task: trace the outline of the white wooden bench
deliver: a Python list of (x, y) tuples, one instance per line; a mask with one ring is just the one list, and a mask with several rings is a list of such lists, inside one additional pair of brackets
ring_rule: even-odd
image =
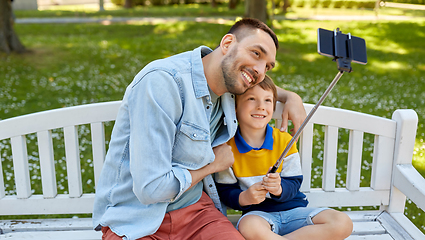
[[(379, 206), (374, 210), (346, 211), (354, 222), (354, 231), (348, 239), (425, 239), (425, 235), (404, 215), (406, 196), (420, 208), (425, 210), (425, 180), (411, 165), (418, 119), (414, 110), (398, 110), (394, 112), (392, 120), (351, 111), (321, 106), (304, 130), (299, 143), (304, 179), (302, 190), (309, 198), (310, 206), (347, 207)], [(0, 121), (0, 141), (10, 141), (13, 157), (14, 180), (17, 194), (6, 194), (4, 188), (3, 171), (0, 163), (0, 219), (2, 215), (32, 215), (92, 213), (94, 193), (82, 193), (82, 173), (80, 156), (78, 131), (79, 125), (90, 124), (94, 179), (96, 183), (101, 171), (106, 150), (104, 123), (115, 119), (120, 102), (116, 102), (99, 103), (59, 109), (27, 115)], [(91, 218), (53, 218), (55, 219), (0, 220), (0, 235), (0, 239), (101, 239), (101, 234), (92, 230)], [(52, 130), (63, 128), (65, 148), (68, 192), (58, 194), (54, 162)], [(35, 132), (37, 136), (42, 186), (42, 194), (32, 194), (30, 180), (27, 145), (27, 136)], [(368, 134), (374, 140), (371, 165), (370, 183), (361, 183), (361, 173), (364, 162), (362, 154), (364, 138)], [(324, 136), (323, 153), (312, 155), (316, 148), (318, 125), (324, 125)], [(342, 171), (346, 178), (337, 181), (341, 173), (338, 169), (341, 152), (344, 153), (347, 169)], [(322, 177), (321, 187), (315, 188), (311, 184), (316, 177)], [(346, 141), (339, 137), (339, 128), (350, 134)], [(311, 174), (315, 169), (323, 169), (321, 176)], [(339, 145), (345, 143), (348, 149), (345, 154)], [(305, 104), (307, 114), (313, 105)], [(238, 216), (230, 215), (229, 219), (236, 221)], [(281, 112), (282, 105), (278, 104), (277, 112)], [(342, 187), (339, 181), (344, 182)]]

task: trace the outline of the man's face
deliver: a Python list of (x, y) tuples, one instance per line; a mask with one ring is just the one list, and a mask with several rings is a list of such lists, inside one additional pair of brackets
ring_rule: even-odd
[(254, 86), (263, 80), (267, 71), (273, 68), (275, 64), (276, 49), (272, 38), (265, 32), (257, 28), (254, 33), (244, 38), (240, 42), (235, 41), (230, 47), (221, 64), (224, 82), (228, 92), (235, 94), (242, 94), (249, 88)]

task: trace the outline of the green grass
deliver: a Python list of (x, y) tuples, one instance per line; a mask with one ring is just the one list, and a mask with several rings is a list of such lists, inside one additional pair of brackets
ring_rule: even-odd
[[(230, 24), (183, 22), (158, 23), (154, 25), (143, 23), (102, 25), (96, 24), (17, 24), (15, 28), (24, 44), (31, 52), (21, 55), (14, 54), (8, 55), (0, 54), (0, 120), (39, 111), (95, 102), (101, 102), (121, 99), (125, 89), (137, 72), (150, 61), (192, 49), (200, 45), (204, 45), (214, 48), (228, 29)], [(413, 164), (425, 177), (425, 128), (423, 123), (425, 118), (425, 41), (425, 20), (421, 19), (406, 21), (331, 21), (289, 20), (275, 21), (273, 25), (279, 38), (281, 47), (278, 52), (276, 68), (269, 74), (278, 85), (296, 92), (308, 103), (316, 103), (337, 72), (336, 65), (331, 59), (316, 53), (316, 32), (318, 27), (329, 29), (340, 27), (344, 33), (350, 32), (354, 35), (367, 39), (368, 64), (364, 66), (353, 64), (354, 72), (345, 74), (322, 105), (348, 109), (390, 118), (393, 111), (400, 108), (412, 108), (418, 113), (419, 121)], [(4, 180), (7, 194), (14, 194), (12, 164), (9, 156), (11, 144), (3, 139), (0, 144)], [(35, 193), (39, 193), (41, 188), (40, 172), (35, 135), (28, 136), (32, 185)], [(94, 186), (91, 158), (87, 157), (82, 160), (84, 192), (93, 192)], [(371, 136), (365, 135), (364, 165), (362, 171), (362, 184), (367, 184), (370, 180)], [(424, 232), (425, 213), (408, 201), (406, 214)], [(313, 154), (315, 160), (312, 175), (317, 177), (312, 186), (319, 187), (320, 183), (322, 150), (318, 147)], [(63, 149), (58, 149), (55, 154), (57, 175), (58, 179), (67, 174)], [(90, 149), (85, 147), (90, 141), (90, 137), (87, 133), (87, 127), (83, 126), (80, 131), (83, 146), (81, 150), (83, 155), (90, 156)], [(338, 164), (338, 185), (345, 186), (345, 162), (341, 160)], [(64, 133), (57, 130), (54, 134), (54, 145), (64, 146), (59, 137)], [(67, 193), (67, 182), (58, 182), (58, 192)], [(315, 143), (322, 144), (322, 131), (319, 127), (316, 131)], [(348, 134), (341, 130), (340, 139), (346, 139)], [(121, 9), (117, 11), (117, 15), (128, 13)], [(17, 12), (18, 17), (25, 17), (23, 13)], [(44, 12), (40, 12), (40, 17), (47, 17)], [(70, 11), (70, 16), (76, 12)]]

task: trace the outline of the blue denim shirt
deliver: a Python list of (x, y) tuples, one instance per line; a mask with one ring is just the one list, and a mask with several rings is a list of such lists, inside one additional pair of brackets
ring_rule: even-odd
[[(183, 53), (164, 59), (151, 62), (136, 75), (133, 81), (127, 88), (117, 116), (104, 166), (96, 190), (93, 215), (94, 226), (107, 226), (118, 235), (125, 235), (127, 239), (136, 239), (156, 232), (163, 220), (168, 204), (175, 201), (190, 187), (192, 180), (189, 171), (201, 168), (214, 161), (213, 147), (226, 142), (236, 133), (237, 125), (233, 94), (227, 93), (221, 96), (221, 103), (224, 113), (224, 131), (220, 131), (212, 143), (210, 137), (209, 117), (212, 105), (201, 57), (211, 52), (209, 48), (202, 46), (192, 51)], [(208, 175), (203, 181), (204, 189), (214, 202), (217, 208), (222, 210), (212, 176)]]

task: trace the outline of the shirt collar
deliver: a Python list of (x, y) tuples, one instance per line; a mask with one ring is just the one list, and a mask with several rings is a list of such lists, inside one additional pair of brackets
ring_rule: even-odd
[(200, 46), (192, 51), (191, 61), (192, 65), (192, 81), (196, 98), (200, 98), (209, 95), (209, 91), (207, 82), (204, 71), (203, 65), (202, 58), (212, 52), (213, 51), (209, 48), (205, 46)]
[(267, 123), (265, 139), (261, 147), (259, 148), (254, 148), (247, 144), (245, 140), (243, 138), (240, 133), (240, 128), (238, 127), (237, 131), (234, 138), (235, 139), (235, 143), (239, 152), (243, 154), (248, 152), (252, 150), (259, 150), (264, 149), (273, 150), (273, 128), (269, 125)]

